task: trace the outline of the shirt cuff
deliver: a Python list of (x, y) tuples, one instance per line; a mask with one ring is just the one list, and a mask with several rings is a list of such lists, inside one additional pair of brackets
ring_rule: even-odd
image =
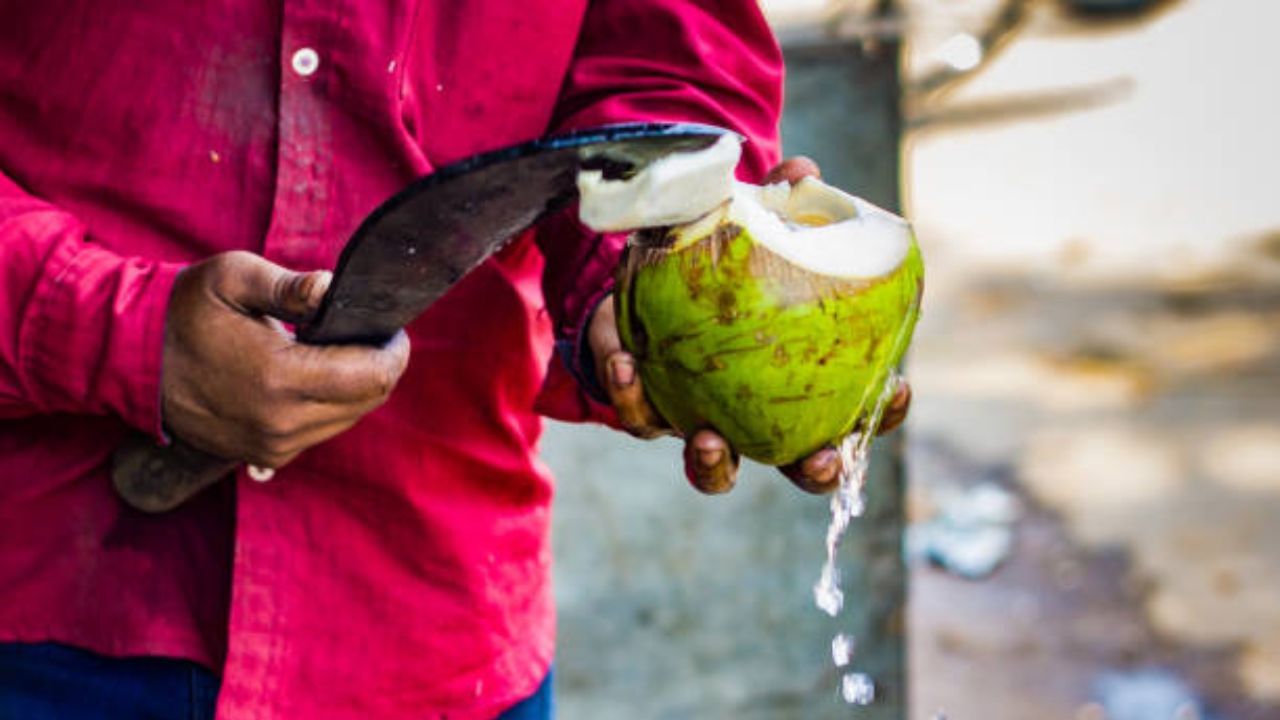
[(163, 442), (161, 414), (161, 376), (166, 316), (171, 290), (183, 265), (123, 257), (93, 244), (78, 241), (62, 243), (52, 254), (36, 287), (21, 332), (20, 363), (26, 386), (36, 404), (46, 413), (112, 414)]
[(588, 397), (598, 403), (609, 405), (609, 398), (599, 379), (594, 354), (589, 342), (589, 325), (599, 306), (614, 289), (614, 280), (609, 280), (604, 287), (599, 289), (586, 303), (586, 313), (580, 320), (573, 331), (558, 339), (556, 343), (557, 352), (562, 362)]

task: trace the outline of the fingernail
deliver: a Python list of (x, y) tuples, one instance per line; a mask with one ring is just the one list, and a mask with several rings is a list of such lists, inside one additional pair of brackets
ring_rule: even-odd
[(615, 358), (610, 363), (611, 381), (617, 387), (625, 388), (631, 386), (635, 380), (635, 370), (634, 363), (630, 358)]
[(833, 450), (828, 448), (823, 450), (818, 453), (811, 469), (820, 474), (829, 471), (833, 466), (837, 459), (837, 453)]
[(301, 300), (308, 303), (319, 302), (328, 288), (333, 275), (328, 271), (316, 271), (306, 275), (299, 287), (299, 295)]
[(829, 450), (824, 452), (818, 461), (814, 474), (817, 481), (824, 483), (828, 483), (837, 480), (840, 466), (838, 454), (833, 450)]
[(705, 469), (713, 469), (720, 463), (723, 457), (723, 451), (719, 449), (709, 449), (705, 450), (701, 449), (697, 451), (697, 457), (699, 465)]
[(331, 284), (333, 277), (333, 272), (326, 270), (322, 270), (315, 273), (316, 281), (315, 279), (316, 289), (322, 293), (326, 292)]

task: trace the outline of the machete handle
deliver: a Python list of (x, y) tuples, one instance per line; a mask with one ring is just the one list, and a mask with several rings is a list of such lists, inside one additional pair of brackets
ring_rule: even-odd
[(163, 513), (175, 508), (194, 495), (235, 471), (239, 462), (218, 457), (201, 451), (178, 439), (167, 446), (158, 445), (149, 437), (141, 433), (134, 433), (118, 447), (112, 458), (112, 481), (117, 492), (126, 503), (138, 510), (149, 513)]

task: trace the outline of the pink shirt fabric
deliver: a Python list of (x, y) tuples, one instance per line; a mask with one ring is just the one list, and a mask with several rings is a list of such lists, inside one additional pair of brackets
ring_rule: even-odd
[(753, 0), (332, 1), (326, 0), (101, 3), (90, 0), (0, 0), (0, 641), (60, 641), (112, 656), (159, 655), (195, 660), (222, 674), (220, 718), (491, 718), (535, 689), (553, 656), (554, 629), (548, 536), (552, 481), (536, 455), (541, 411), (582, 419), (592, 410), (552, 353), (553, 333), (571, 344), (593, 304), (608, 290), (621, 239), (594, 237), (564, 218), (522, 238), (469, 276), (410, 327), (412, 362), (388, 403), (343, 435), (305, 453), (264, 485), (238, 475), (167, 515), (147, 516), (125, 507), (109, 488), (109, 455), (132, 428), (160, 436), (159, 384), (166, 305), (174, 279), (185, 265), (218, 252), (246, 248), (293, 269), (329, 268), (362, 216), (411, 180), (464, 156), (561, 130), (631, 120), (693, 120), (733, 128), (749, 138), (742, 175), (756, 178), (776, 160), (782, 70), (778, 49)]

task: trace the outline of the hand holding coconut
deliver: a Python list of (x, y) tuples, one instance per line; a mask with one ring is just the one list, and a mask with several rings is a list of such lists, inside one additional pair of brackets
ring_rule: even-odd
[[(828, 492), (837, 486), (841, 460), (833, 445), (859, 427), (907, 346), (918, 314), (923, 265), (908, 225), (891, 214), (819, 182), (817, 165), (805, 158), (790, 159), (772, 171), (763, 188), (732, 182), (739, 149), (736, 142), (681, 158), (675, 168), (658, 166), (652, 175), (620, 183), (580, 176), (583, 221), (600, 231), (662, 226), (636, 234), (620, 269), (618, 296), (602, 304), (591, 321), (588, 338), (600, 380), (626, 429), (640, 438), (675, 433), (685, 437), (685, 470), (692, 485), (706, 493), (726, 492), (735, 481), (738, 452), (779, 467), (798, 487), (810, 492)], [(904, 421), (910, 401), (910, 390), (904, 383), (890, 403), (877, 430), (885, 433)]]

